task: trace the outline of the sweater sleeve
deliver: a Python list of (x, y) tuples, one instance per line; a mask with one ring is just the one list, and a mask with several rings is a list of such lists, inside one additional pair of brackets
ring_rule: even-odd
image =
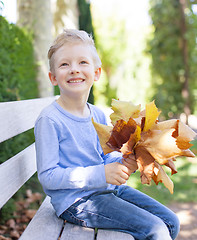
[(35, 131), (36, 148), (37, 162), (38, 178), (44, 188), (49, 190), (74, 189), (89, 190), (97, 188), (102, 188), (107, 186), (105, 175), (104, 164), (97, 165), (84, 167), (78, 166), (66, 167), (61, 165), (59, 159), (59, 147), (58, 130), (55, 122), (50, 119), (46, 117), (42, 117), (36, 122)]

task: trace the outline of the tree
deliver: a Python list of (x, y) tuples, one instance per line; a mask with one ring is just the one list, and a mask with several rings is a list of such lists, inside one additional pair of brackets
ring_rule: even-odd
[[(92, 19), (90, 7), (90, 3), (86, 0), (78, 0), (77, 3), (78, 1), (79, 16), (79, 20), (78, 18), (79, 24), (79, 29), (87, 32), (92, 35), (95, 40), (95, 38), (94, 31), (92, 23)], [(90, 93), (88, 101), (89, 102), (93, 104), (94, 102), (93, 88), (92, 86)], [(95, 41), (96, 43), (96, 40)]]
[(162, 112), (165, 117), (178, 117), (180, 113), (184, 112), (187, 116), (194, 112), (194, 97), (195, 99), (194, 91), (196, 71), (193, 66), (196, 65), (196, 60), (194, 57), (194, 53), (196, 53), (196, 47), (195, 43), (196, 35), (196, 26), (197, 24), (195, 15), (192, 9), (193, 1), (179, 0), (164, 0), (166, 1), (150, 0), (150, 14), (154, 28), (153, 37), (148, 44), (150, 52), (152, 56), (152, 66), (153, 80), (152, 85), (154, 89), (154, 93), (152, 97), (156, 100), (157, 106), (162, 109)]
[(55, 36), (60, 33), (61, 33), (64, 28), (73, 28), (78, 29), (79, 25), (78, 20), (78, 5), (77, 0), (56, 0), (53, 4), (52, 9), (54, 9), (53, 14), (53, 20), (54, 34)]
[(53, 88), (48, 78), (48, 65), (47, 52), (51, 43), (52, 39), (52, 21), (51, 4), (51, 0), (18, 0), (17, 2), (18, 18), (17, 25), (24, 27), (33, 35), (34, 45), (34, 50), (35, 56), (37, 63), (37, 69), (38, 73), (37, 78), (39, 89), (39, 93), (40, 97), (45, 97), (53, 95)]
[(102, 95), (104, 95), (106, 99), (105, 100), (107, 105), (110, 106), (112, 98), (117, 98), (117, 79), (115, 75), (117, 71), (124, 63), (124, 59), (127, 46), (127, 38), (125, 24), (124, 19), (122, 20), (116, 19), (114, 14), (107, 16), (103, 16), (100, 19), (100, 14), (99, 9), (95, 8), (93, 11), (95, 20), (94, 22), (96, 38), (97, 49), (101, 58), (102, 64), (102, 69), (105, 74), (105, 85), (102, 91)]

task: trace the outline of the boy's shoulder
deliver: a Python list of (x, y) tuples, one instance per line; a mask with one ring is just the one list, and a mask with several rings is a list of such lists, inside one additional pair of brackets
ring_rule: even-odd
[(98, 107), (89, 103), (88, 102), (92, 115), (92, 116), (94, 119), (94, 121), (104, 124), (106, 124), (106, 117), (103, 111)]
[(39, 115), (38, 119), (36, 120), (40, 120), (39, 119), (44, 117), (48, 118), (52, 118), (52, 120), (57, 113), (57, 110), (55, 106), (55, 101), (53, 102), (44, 108)]

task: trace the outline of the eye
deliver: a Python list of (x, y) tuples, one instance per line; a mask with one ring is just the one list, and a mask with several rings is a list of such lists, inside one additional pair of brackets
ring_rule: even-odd
[(62, 63), (61, 66), (68, 66), (68, 63)]
[(81, 61), (80, 64), (88, 64), (88, 62), (86, 61)]

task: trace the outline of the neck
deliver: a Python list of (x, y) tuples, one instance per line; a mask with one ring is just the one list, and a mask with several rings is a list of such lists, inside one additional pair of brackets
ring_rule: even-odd
[(88, 117), (90, 113), (89, 109), (87, 105), (87, 98), (78, 99), (74, 99), (66, 98), (62, 96), (61, 95), (57, 101), (58, 104), (67, 111), (72, 114), (79, 117), (84, 117), (82, 118)]

